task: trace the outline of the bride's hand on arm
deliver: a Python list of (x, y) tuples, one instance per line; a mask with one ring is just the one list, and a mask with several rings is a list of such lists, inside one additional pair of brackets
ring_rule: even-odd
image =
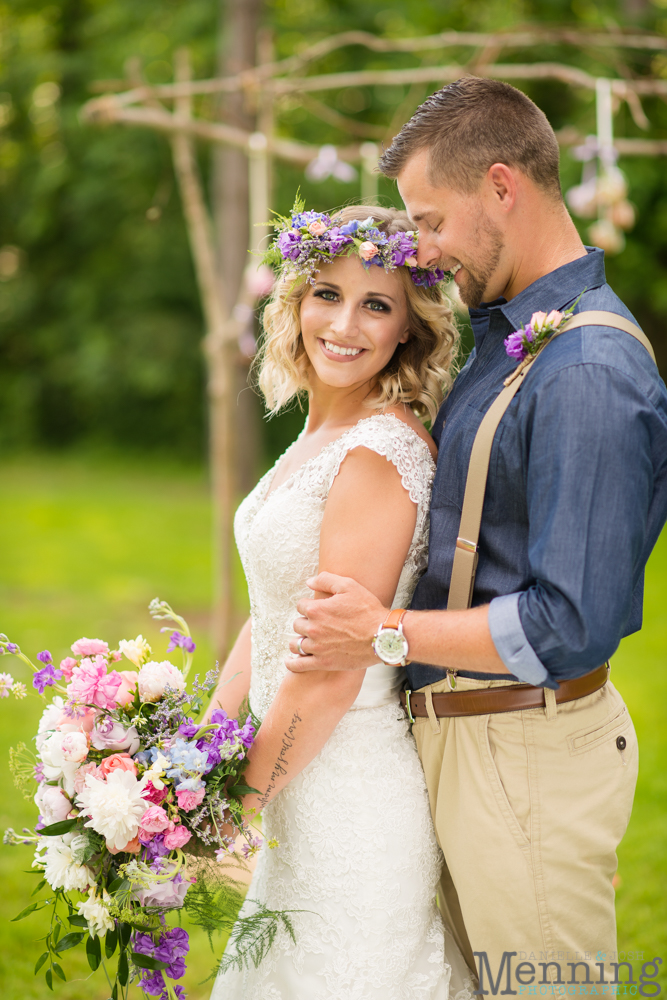
[[(368, 590), (379, 607), (391, 604), (415, 529), (417, 508), (404, 488), (395, 466), (383, 457), (364, 448), (357, 448), (348, 454), (329, 493), (320, 534), (320, 570), (352, 577)], [(259, 794), (245, 797), (245, 806), (259, 810), (316, 756), (359, 693), (365, 671), (314, 671), (301, 674), (289, 673), (284, 679), (249, 753), (250, 763), (244, 777), (248, 785), (259, 790)], [(377, 661), (369, 643), (367, 666)]]
[(207, 724), (214, 709), (223, 708), (231, 718), (238, 718), (238, 712), (249, 691), (251, 671), (251, 621), (249, 617), (240, 632), (233, 647), (229, 654), (219, 678), (217, 686), (210, 703), (202, 720), (202, 724)]

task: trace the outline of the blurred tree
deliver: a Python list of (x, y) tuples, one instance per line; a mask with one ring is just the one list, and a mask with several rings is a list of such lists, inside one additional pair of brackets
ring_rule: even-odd
[[(203, 369), (200, 353), (202, 318), (166, 141), (149, 131), (115, 128), (103, 130), (81, 125), (77, 114), (94, 80), (122, 78), (129, 58), (139, 58), (148, 81), (165, 82), (170, 78), (173, 49), (184, 44), (190, 47), (196, 76), (211, 75), (216, 69), (219, 34), (226, 22), (214, 0), (58, 0), (46, 6), (38, 0), (0, 2), (0, 447), (63, 446), (89, 440), (129, 448), (158, 449), (200, 459), (205, 453)], [(492, 30), (533, 23), (569, 24), (601, 29), (630, 24), (667, 32), (667, 0), (513, 0), (452, 0), (445, 9), (437, 0), (270, 0), (264, 6), (263, 23), (273, 29), (278, 57), (290, 55), (305, 43), (353, 27), (396, 38), (453, 29)], [(639, 218), (622, 254), (608, 261), (609, 278), (653, 339), (663, 370), (667, 369), (667, 196), (663, 159), (623, 159)], [(356, 88), (325, 95), (327, 105), (350, 118), (383, 126), (400, 124), (429, 92), (428, 87)], [(584, 133), (594, 130), (593, 96), (551, 82), (524, 86), (558, 129), (571, 124)], [(329, 181), (319, 185), (304, 180), (302, 170), (281, 164), (276, 175), (275, 208), (287, 210), (299, 184), (312, 207), (327, 208), (359, 197), (358, 186)], [(276, 109), (279, 130), (318, 144), (347, 141), (344, 131), (311, 115), (305, 103), (285, 97)], [(263, 433), (267, 459), (279, 452), (302, 420), (298, 412), (268, 423)], [(618, 74), (617, 56), (611, 51), (592, 50), (581, 54), (578, 61), (592, 73)], [(667, 75), (667, 58), (640, 52), (626, 54), (631, 72)], [(318, 64), (323, 73), (359, 67), (362, 50), (352, 48), (332, 53)], [(666, 103), (652, 98), (643, 102), (655, 137), (667, 136)], [(642, 135), (623, 106), (615, 119), (618, 135)], [(580, 166), (565, 152), (562, 170), (565, 187), (578, 182)], [(212, 202), (224, 205), (224, 172), (218, 172)], [(561, 59), (563, 48), (544, 46), (539, 59)], [(395, 186), (382, 180), (382, 199), (396, 204)], [(363, 53), (364, 65), (387, 65), (386, 58)], [(391, 56), (392, 66), (414, 65), (414, 56)], [(201, 166), (206, 177), (212, 158), (202, 149)], [(505, 52), (502, 59), (522, 61), (526, 53)]]

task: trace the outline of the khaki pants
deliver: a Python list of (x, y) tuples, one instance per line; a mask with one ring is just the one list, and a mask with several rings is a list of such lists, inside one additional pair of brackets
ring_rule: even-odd
[[(617, 961), (613, 879), (617, 864), (616, 850), (630, 818), (638, 767), (637, 741), (631, 718), (618, 692), (609, 681), (602, 689), (579, 700), (558, 706), (550, 690), (545, 708), (503, 714), (446, 719), (418, 718), (413, 729), (426, 777), (434, 823), (447, 866), (441, 883), (440, 900), (443, 914), (470, 965), (475, 953), (486, 953), (488, 967), (480, 954), (476, 964), (486, 976), (480, 988), (495, 993), (488, 979), (498, 977), (505, 951), (517, 953), (505, 963), (499, 992), (505, 989), (509, 961), (512, 987), (520, 993), (538, 992), (527, 983), (586, 982), (587, 974), (583, 964), (571, 970), (570, 963), (582, 962), (589, 967), (591, 982), (613, 981), (615, 972), (609, 963)], [(513, 682), (458, 678), (458, 690), (504, 686)], [(427, 695), (448, 689), (445, 680), (421, 689)], [(534, 977), (525, 966), (515, 979), (516, 966), (523, 961), (534, 965)], [(583, 985), (564, 992), (589, 993)]]

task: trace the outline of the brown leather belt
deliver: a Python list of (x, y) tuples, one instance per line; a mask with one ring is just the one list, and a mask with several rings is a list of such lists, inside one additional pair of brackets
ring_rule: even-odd
[[(477, 689), (466, 691), (438, 692), (432, 694), (433, 707), (436, 717), (440, 718), (503, 713), (545, 707), (545, 689), (526, 684), (518, 684), (514, 686)], [(608, 665), (605, 664), (580, 677), (561, 682), (555, 693), (556, 703), (570, 702), (591, 694), (603, 687), (608, 678)], [(411, 721), (418, 717), (428, 717), (425, 693), (407, 690), (400, 693), (401, 702)]]

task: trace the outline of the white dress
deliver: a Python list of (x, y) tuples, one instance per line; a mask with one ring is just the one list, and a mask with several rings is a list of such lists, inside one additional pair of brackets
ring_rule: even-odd
[[(263, 811), (263, 834), (278, 840), (279, 847), (262, 849), (242, 913), (252, 912), (254, 899), (276, 910), (303, 911), (292, 915), (297, 944), (282, 930), (258, 968), (229, 969), (217, 977), (211, 1000), (444, 1000), (471, 996), (466, 967), (459, 955), (445, 954), (443, 926), (435, 903), (441, 860), (432, 824), (424, 776), (407, 720), (398, 700), (404, 672), (378, 663), (368, 669), (359, 695), (318, 755)], [(374, 415), (359, 422), (306, 463), (284, 483), (269, 493), (275, 466), (240, 505), (235, 520), (236, 537), (249, 588), (252, 618), (252, 676), (249, 701), (256, 716), (264, 718), (286, 673), (285, 662), (298, 600), (312, 594), (304, 582), (317, 572), (321, 522), (329, 490), (348, 452), (361, 445), (389, 459), (395, 466), (418, 511), (413, 539), (392, 606), (407, 607), (418, 579), (426, 566), (430, 493), (435, 467), (426, 443), (407, 424), (392, 415)], [(450, 988), (451, 962), (456, 970)]]

